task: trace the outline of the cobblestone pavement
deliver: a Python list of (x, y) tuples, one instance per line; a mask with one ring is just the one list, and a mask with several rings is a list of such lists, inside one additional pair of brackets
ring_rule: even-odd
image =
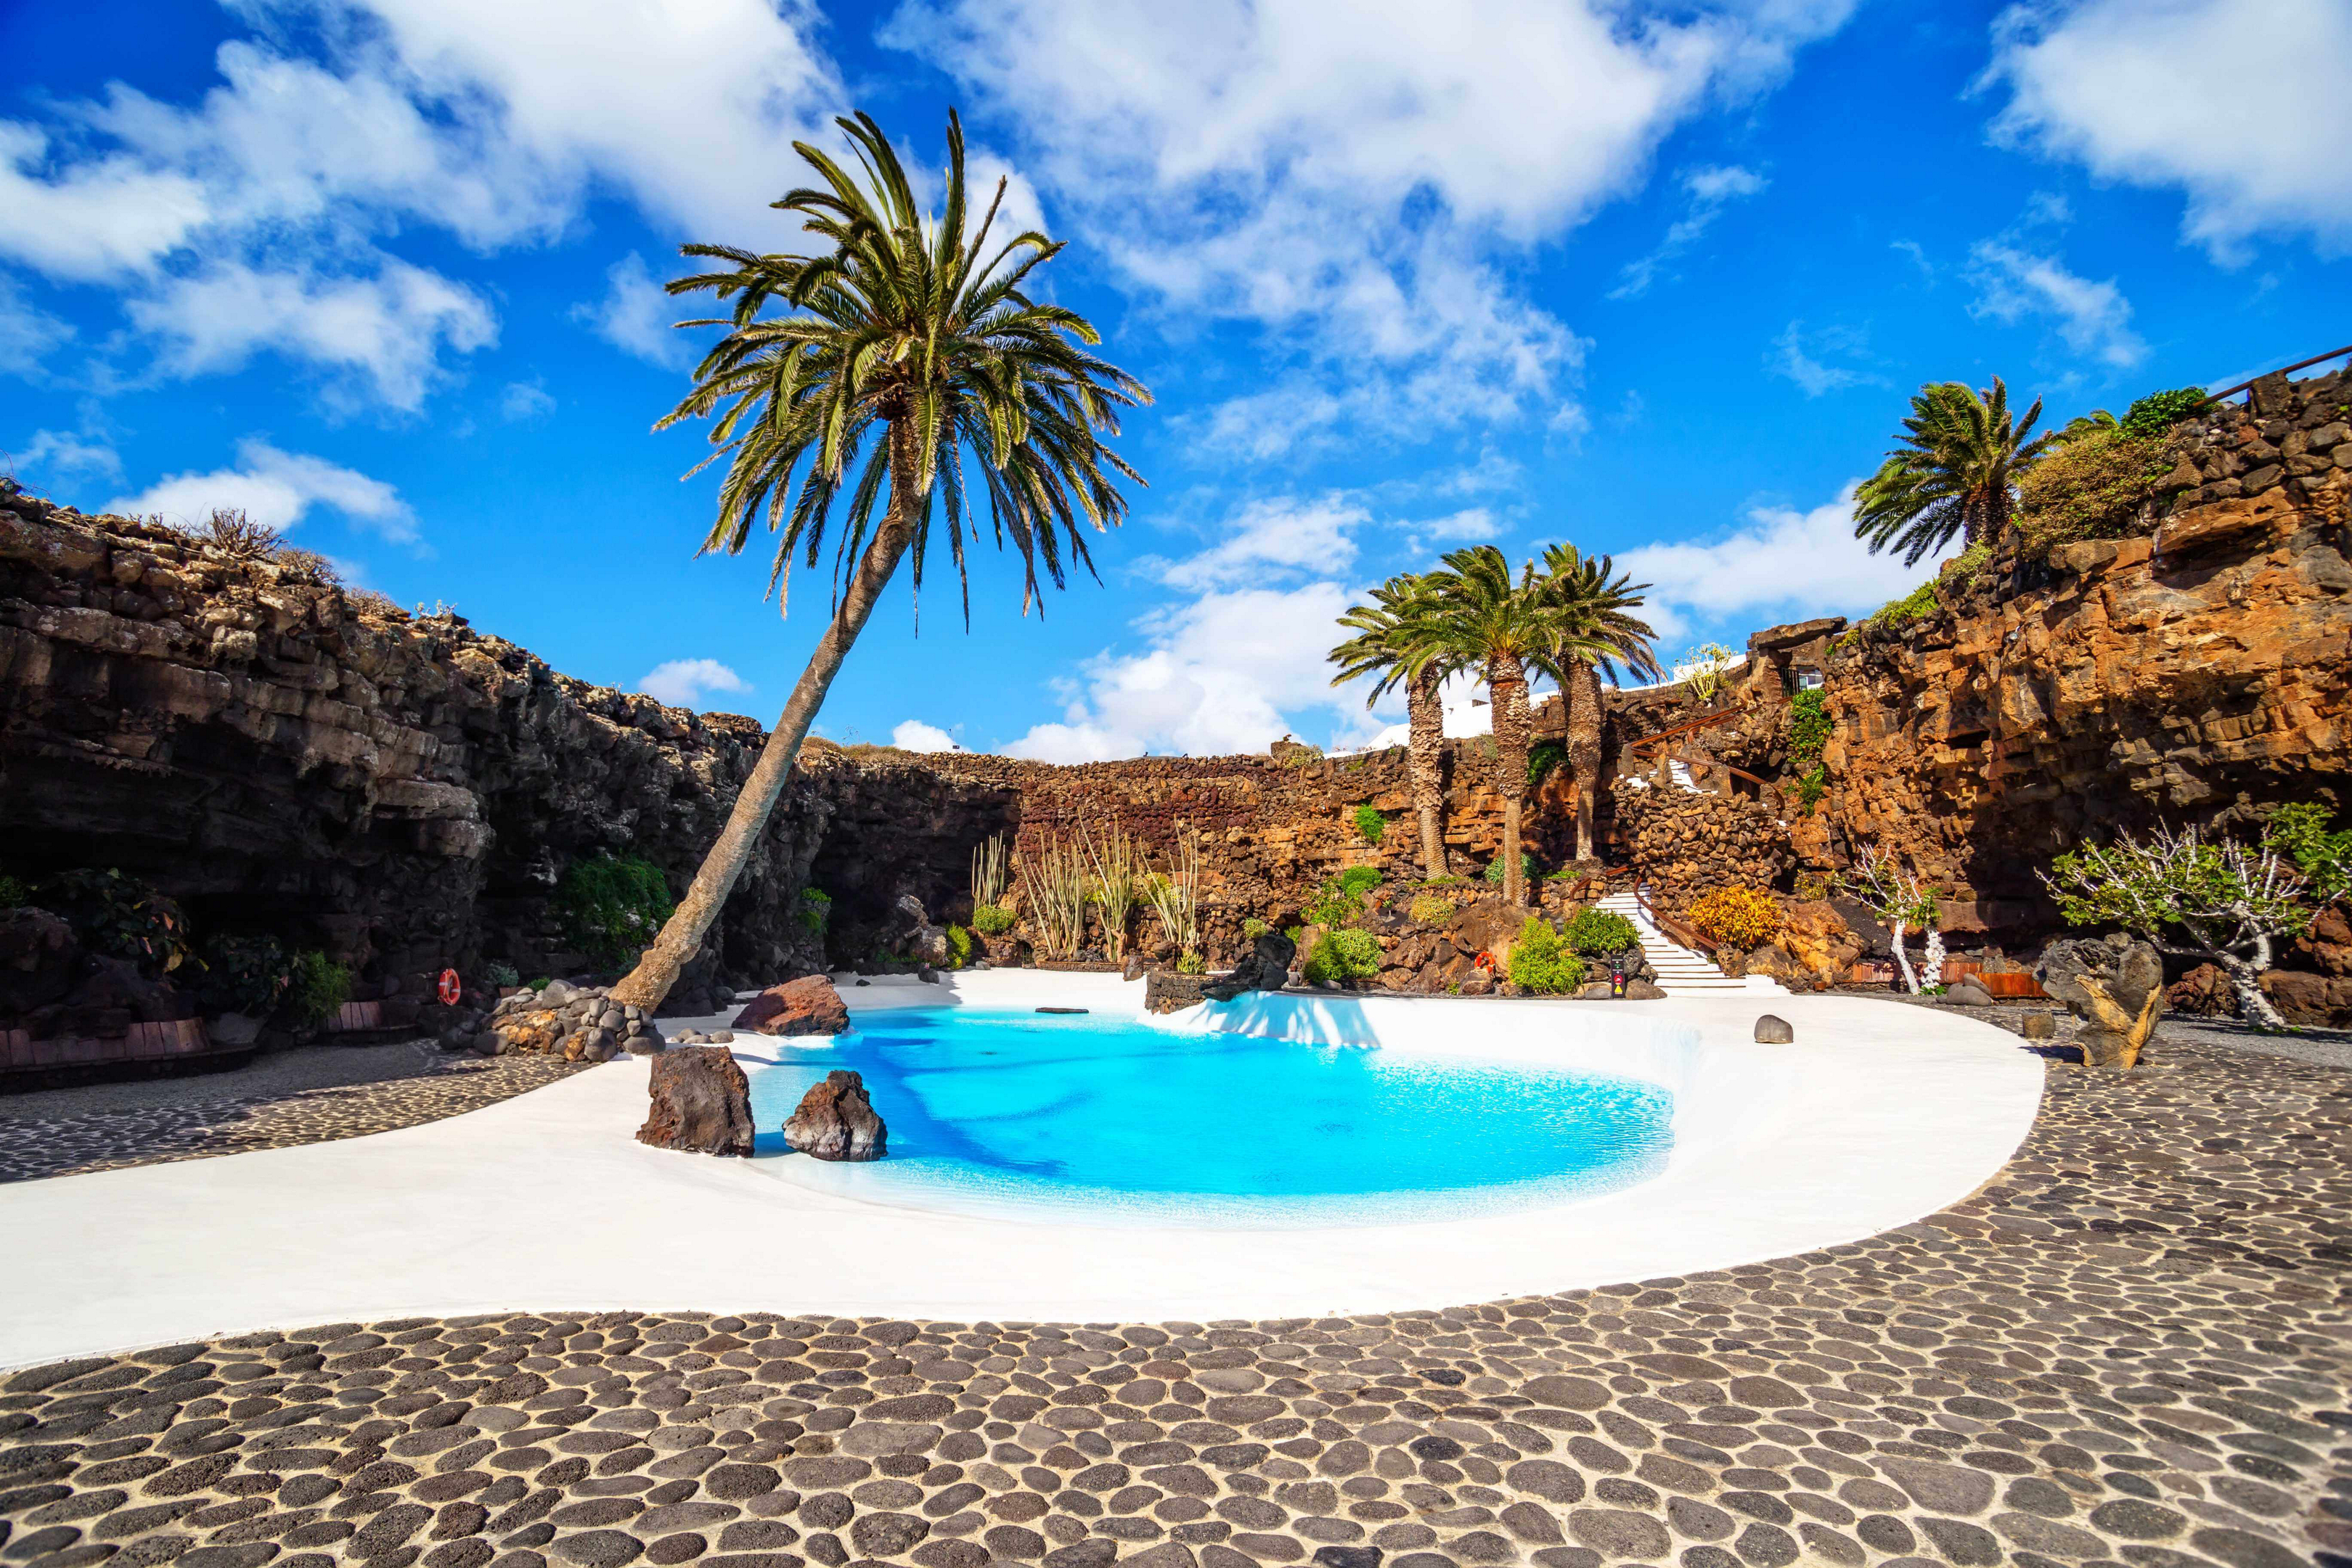
[(111, 1562), (186, 1567), (616, 1568), (627, 1564), (1101, 1568), (1412, 1568), (1915, 1564), (2267, 1568), (2352, 1563), (2352, 1076), (2279, 1058), (2182, 1045), (2160, 1068), (2123, 1080), (2054, 1065), (2038, 1127), (1997, 1180), (1951, 1210), (1868, 1241), (1748, 1268), (1431, 1312), (1249, 1323), (1054, 1326), (562, 1310), (323, 1326), (56, 1364), (0, 1381), (0, 1559), (45, 1568)]
[[(578, 1065), (542, 1056), (519, 1055), (483, 1059), (447, 1057), (428, 1047), (418, 1052), (416, 1072), (371, 1082), (300, 1089), (286, 1092), (95, 1110), (59, 1116), (0, 1117), (0, 1182), (12, 1182), (350, 1138), (423, 1123), (481, 1108), (583, 1069)], [(208, 1080), (180, 1080), (194, 1090)]]

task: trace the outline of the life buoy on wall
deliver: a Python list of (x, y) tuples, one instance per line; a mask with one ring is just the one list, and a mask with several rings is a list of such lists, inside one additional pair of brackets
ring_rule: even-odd
[(462, 984), (458, 973), (453, 968), (445, 968), (438, 978), (437, 994), (441, 1003), (447, 1005), (456, 1005), (462, 996)]

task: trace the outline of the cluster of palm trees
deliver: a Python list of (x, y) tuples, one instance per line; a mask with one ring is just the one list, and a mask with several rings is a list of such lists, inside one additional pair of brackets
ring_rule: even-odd
[(1649, 584), (1631, 584), (1606, 555), (1588, 557), (1564, 542), (1516, 570), (1498, 547), (1479, 544), (1447, 554), (1437, 571), (1392, 577), (1339, 619), (1354, 635), (1331, 651), (1336, 685), (1370, 676), (1368, 706), (1401, 686), (1407, 703), (1409, 764), (1425, 876), (1444, 877), (1441, 686), (1452, 675), (1474, 673), (1486, 687), (1493, 719), (1495, 785), (1504, 801), (1503, 897), (1514, 905), (1526, 901), (1521, 816), (1529, 783), (1530, 675), (1541, 675), (1559, 686), (1568, 714), (1568, 762), (1574, 782), (1578, 859), (1590, 859), (1601, 756), (1601, 673), (1615, 678), (1618, 664), (1652, 679), (1661, 674), (1649, 626), (1635, 616)]

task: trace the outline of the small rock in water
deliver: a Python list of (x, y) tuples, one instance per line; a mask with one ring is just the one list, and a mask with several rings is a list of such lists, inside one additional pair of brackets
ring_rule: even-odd
[(1755, 1023), (1754, 1037), (1755, 1042), (1777, 1044), (1794, 1043), (1793, 1027), (1785, 1020), (1776, 1016), (1768, 1014), (1759, 1016)]
[(871, 1105), (859, 1073), (838, 1068), (810, 1089), (782, 1130), (790, 1147), (821, 1160), (845, 1162), (877, 1160), (887, 1152), (887, 1127)]

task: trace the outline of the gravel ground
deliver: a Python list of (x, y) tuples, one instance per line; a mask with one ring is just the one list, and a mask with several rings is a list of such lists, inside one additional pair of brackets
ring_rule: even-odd
[(315, 1046), (262, 1054), (232, 1070), (146, 1079), (0, 1095), (0, 1120), (37, 1119), (179, 1106), (200, 1102), (278, 1098), (306, 1090), (365, 1084), (414, 1077), (440, 1069), (448, 1059), (431, 1040), (421, 1039), (368, 1047)]

